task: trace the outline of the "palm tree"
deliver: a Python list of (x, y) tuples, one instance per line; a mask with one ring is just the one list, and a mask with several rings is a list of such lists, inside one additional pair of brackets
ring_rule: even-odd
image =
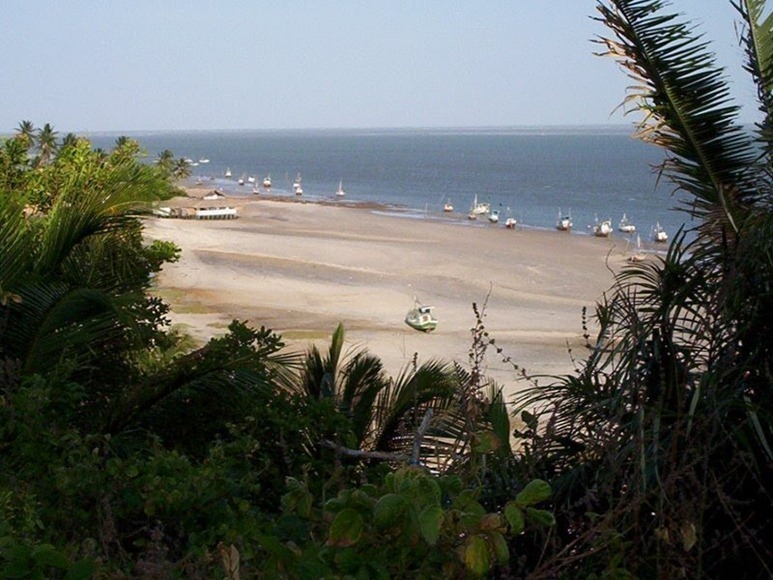
[(29, 150), (34, 145), (36, 136), (36, 130), (32, 122), (28, 120), (21, 121), (16, 131), (16, 138), (19, 139)]
[[(747, 67), (757, 85), (762, 119), (752, 133), (740, 124), (725, 79), (702, 38), (657, 0), (612, 0), (598, 3), (600, 18), (614, 35), (599, 39), (607, 54), (617, 59), (636, 84), (626, 102), (645, 116), (638, 126), (639, 137), (669, 152), (659, 171), (691, 199), (682, 209), (697, 220), (690, 242), (685, 233), (675, 237), (665, 258), (633, 265), (620, 274), (610, 297), (596, 308), (601, 330), (581, 373), (526, 392), (518, 401), (529, 426), (524, 432), (531, 460), (537, 458), (541, 476), (554, 480), (559, 528), (555, 557), (547, 559), (538, 573), (580, 575), (595, 569), (577, 567), (579, 553), (599, 567), (616, 559), (622, 552), (597, 551), (597, 537), (616, 537), (632, 557), (619, 563), (631, 574), (669, 577), (690, 570), (697, 575), (724, 576), (752, 566), (769, 577), (773, 552), (759, 539), (773, 534), (767, 512), (773, 498), (769, 467), (773, 459), (773, 345), (771, 341), (773, 301), (773, 199), (770, 180), (773, 126), (773, 25), (767, 1), (745, 0), (736, 4), (744, 27)], [(591, 524), (583, 515), (586, 510), (600, 514)], [(722, 536), (722, 543), (712, 543), (710, 538)]]
[(78, 139), (77, 135), (69, 131), (62, 140), (60, 146), (60, 150), (70, 147), (77, 143)]
[(115, 145), (110, 155), (115, 159), (127, 160), (135, 158), (140, 154), (141, 150), (139, 142), (126, 136), (121, 136), (116, 139)]
[(175, 162), (172, 173), (175, 179), (181, 180), (185, 179), (191, 175), (190, 163), (184, 158), (180, 158)]
[(406, 368), (395, 381), (385, 374), (381, 360), (365, 351), (355, 351), (344, 357), (343, 349), (345, 333), (343, 326), (339, 324), (332, 336), (328, 351), (324, 356), (315, 345), (306, 355), (298, 382), (290, 385), (289, 389), (310, 401), (330, 401), (338, 412), (350, 420), (350, 435), (330, 433), (310, 433), (308, 444), (312, 448), (318, 446), (323, 438), (335, 438), (339, 444), (362, 451), (403, 453), (409, 455), (415, 431), (428, 409), (442, 409), (448, 406), (456, 391), (456, 380), (449, 366), (435, 361), (425, 363), (417, 368)]
[(47, 123), (37, 132), (36, 141), (38, 152), (38, 156), (37, 165), (45, 165), (50, 161), (57, 149), (57, 143), (56, 139), (57, 133), (49, 123)]
[(13, 368), (20, 378), (38, 376), (63, 389), (79, 386), (66, 409), (62, 408), (62, 421), (94, 433), (151, 432), (182, 447), (226, 431), (225, 424), (248, 408), (256, 393), (266, 391), (282, 371), (286, 357), (276, 354), (281, 345), (272, 333), (235, 324), (228, 335), (191, 352), (182, 352), (160, 365), (140, 365), (138, 353), (175, 348), (176, 338), (164, 333), (166, 308), (159, 301), (145, 295), (153, 273), (160, 269), (164, 252), (145, 246), (139, 214), (167, 188), (164, 178), (133, 160), (122, 163), (108, 163), (96, 152), (91, 152), (92, 159), (78, 164), (51, 162), (45, 173), (63, 173), (54, 180), (61, 185), (49, 208), (30, 225), (23, 212), (24, 196), (13, 190), (0, 197), (0, 368)]
[(164, 171), (171, 175), (174, 170), (175, 162), (174, 153), (170, 149), (166, 149), (159, 153), (155, 161), (156, 165)]

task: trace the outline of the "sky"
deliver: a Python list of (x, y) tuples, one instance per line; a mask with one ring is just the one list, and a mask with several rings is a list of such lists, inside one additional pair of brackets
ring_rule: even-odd
[[(601, 48), (590, 40), (608, 31), (590, 17), (596, 15), (596, 0), (229, 0), (4, 0), (0, 12), (0, 134), (13, 131), (23, 119), (40, 126), (50, 122), (58, 132), (339, 128), (550, 126), (634, 123), (636, 117), (615, 110), (625, 96), (628, 78), (612, 59), (593, 56)], [(742, 56), (733, 27), (737, 16), (729, 0), (672, 0), (672, 7), (695, 21), (711, 43), (720, 65), (725, 66), (744, 121), (754, 120), (753, 88), (741, 69)]]

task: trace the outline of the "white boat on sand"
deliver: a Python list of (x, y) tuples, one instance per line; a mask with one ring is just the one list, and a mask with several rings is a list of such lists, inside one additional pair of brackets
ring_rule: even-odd
[(477, 193), (474, 198), (473, 205), (472, 203), (471, 213), (477, 215), (484, 215), (490, 213), (490, 204), (483, 202), (478, 202)]
[(559, 208), (558, 217), (556, 223), (556, 229), (560, 231), (570, 231), (573, 226), (573, 224), (570, 213), (562, 214)]
[(620, 232), (632, 234), (636, 231), (636, 226), (629, 221), (625, 213), (624, 213), (618, 225), (618, 229)]
[(612, 231), (612, 223), (610, 219), (599, 222), (596, 219), (596, 222), (592, 228), (592, 232), (594, 236), (599, 237), (609, 237)]
[(299, 172), (298, 174), (293, 182), (292, 187), (294, 194), (299, 196), (303, 194), (303, 190), (301, 184), (301, 176)]
[(668, 240), (668, 235), (666, 231), (662, 228), (658, 221), (657, 222), (652, 235), (652, 240), (657, 243), (666, 243)]
[(430, 332), (437, 327), (438, 322), (432, 313), (433, 307), (421, 304), (414, 298), (414, 306), (407, 312), (405, 319), (405, 323), (412, 328), (425, 332)]

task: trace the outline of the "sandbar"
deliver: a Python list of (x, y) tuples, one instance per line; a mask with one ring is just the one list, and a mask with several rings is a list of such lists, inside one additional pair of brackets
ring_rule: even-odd
[[(290, 349), (305, 351), (313, 344), (325, 349), (336, 326), (343, 322), (348, 352), (363, 348), (382, 359), (386, 371), (394, 378), (415, 359), (420, 363), (434, 358), (469, 366), (475, 316), (472, 303), (483, 309), (483, 326), (502, 353), (489, 346), (484, 365), (485, 373), (510, 393), (525, 384), (514, 364), (531, 375), (570, 374), (587, 354), (582, 312), (586, 308), (591, 336), (596, 301), (609, 289), (630, 252), (626, 237), (595, 238), (584, 231), (571, 233), (523, 228), (509, 229), (481, 218), (472, 223), (463, 216), (407, 214), (398, 210), (353, 204), (308, 202), (298, 199), (234, 196), (210, 202), (199, 199), (207, 191), (190, 189), (187, 197), (176, 198), (166, 205), (197, 207), (216, 205), (237, 207), (237, 220), (202, 220), (151, 218), (144, 223), (147, 238), (174, 241), (182, 250), (180, 261), (165, 265), (152, 290), (171, 304), (171, 320), (200, 343), (225, 332), (231, 319), (243, 320), (255, 327), (265, 326), (282, 335)], [(424, 334), (405, 325), (404, 316), (416, 299), (432, 306), (439, 323), (435, 331)]]

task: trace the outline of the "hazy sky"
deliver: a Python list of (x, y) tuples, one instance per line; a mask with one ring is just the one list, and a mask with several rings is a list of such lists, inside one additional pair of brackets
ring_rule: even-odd
[[(599, 48), (589, 40), (607, 30), (589, 18), (595, 14), (596, 0), (339, 0), (4, 0), (0, 12), (0, 87), (0, 133), (12, 131), (24, 119), (38, 126), (50, 121), (59, 132), (208, 129), (519, 126), (630, 123), (634, 118), (611, 113), (624, 97), (627, 78), (612, 60), (592, 55)], [(753, 119), (753, 90), (740, 70), (741, 52), (734, 35), (735, 12), (728, 0), (673, 0), (673, 6), (701, 23), (722, 65), (727, 65), (746, 118)]]

